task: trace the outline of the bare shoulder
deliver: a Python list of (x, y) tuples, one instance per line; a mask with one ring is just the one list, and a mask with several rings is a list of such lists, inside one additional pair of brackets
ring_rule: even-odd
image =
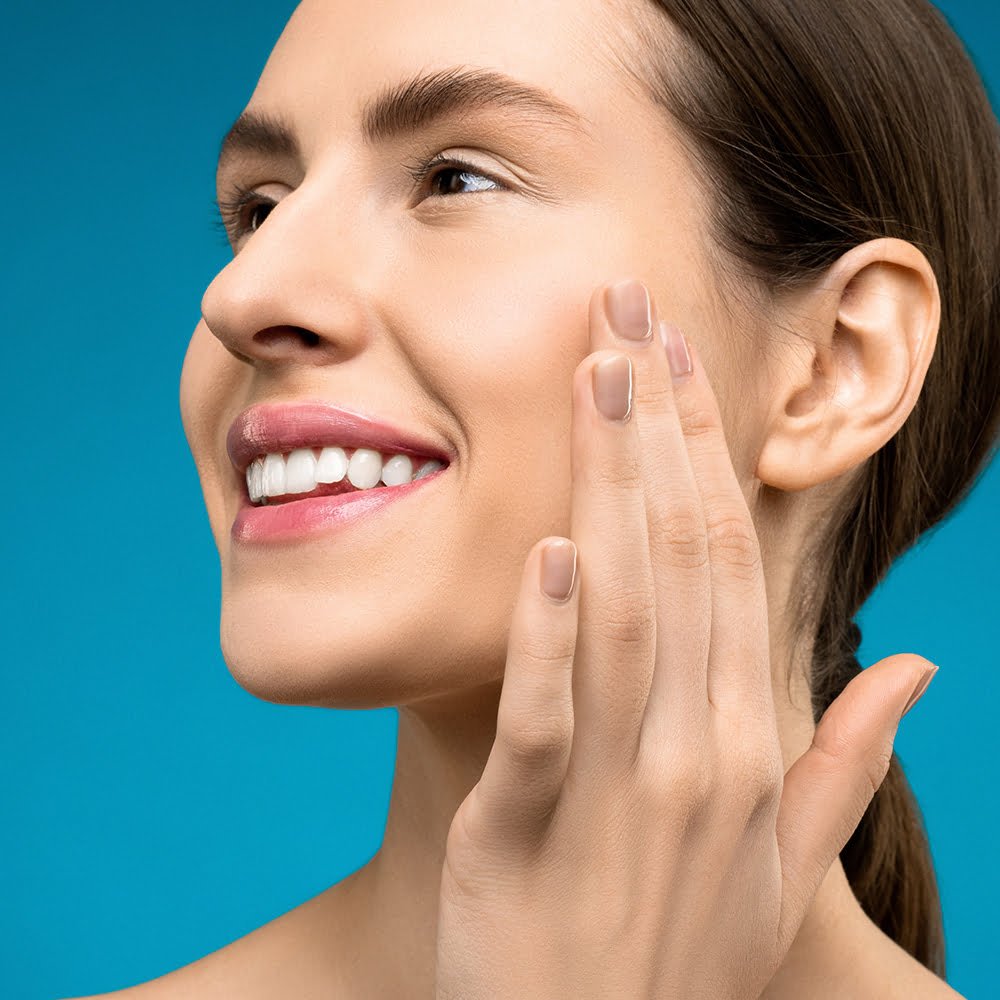
[(909, 974), (906, 979), (897, 984), (898, 996), (907, 1000), (965, 1000), (965, 998), (944, 981), (921, 964), (911, 958), (912, 965), (909, 970)]
[(965, 1000), (960, 994), (887, 935), (863, 913), (859, 905), (856, 910), (846, 909), (835, 919), (816, 925), (810, 946), (790, 956), (762, 995), (761, 1000), (800, 1000), (804, 997), (826, 1000)]
[(65, 1000), (226, 1000), (238, 995), (242, 1000), (277, 1000), (291, 996), (305, 1000), (328, 998), (345, 970), (338, 944), (337, 922), (340, 910), (337, 890), (345, 886), (343, 881), (240, 938), (181, 968), (151, 980), (110, 992), (69, 998)]
[(966, 1000), (959, 993), (888, 937), (883, 937), (884, 946), (880, 956), (879, 978), (883, 984), (878, 995), (889, 1000)]

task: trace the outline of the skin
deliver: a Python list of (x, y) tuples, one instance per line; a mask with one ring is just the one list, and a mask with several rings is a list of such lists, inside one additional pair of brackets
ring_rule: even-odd
[[(715, 402), (733, 473), (758, 538), (774, 735), (784, 771), (809, 749), (815, 734), (804, 677), (810, 650), (791, 651), (782, 633), (782, 613), (803, 541), (849, 472), (878, 450), (902, 425), (918, 398), (936, 343), (941, 304), (933, 271), (916, 247), (892, 238), (863, 244), (841, 258), (820, 281), (779, 301), (772, 312), (743, 308), (720, 284), (707, 222), (707, 194), (676, 133), (623, 71), (632, 5), (583, 0), (478, 5), (463, 19), (454, 4), (305, 2), (296, 10), (269, 59), (247, 107), (282, 114), (294, 127), (303, 157), (252, 157), (228, 162), (219, 177), (220, 198), (237, 182), (279, 202), (208, 287), (181, 374), (180, 408), (222, 565), (222, 653), (237, 682), (266, 701), (348, 708), (399, 707), (398, 756), (384, 841), (374, 859), (342, 882), (227, 947), (162, 978), (119, 992), (142, 997), (433, 996), (441, 879), (452, 818), (482, 777), (494, 743), (511, 626), (525, 599), (523, 574), (547, 536), (572, 537), (596, 562), (615, 549), (582, 546), (580, 481), (573, 476), (574, 385), (613, 341), (594, 325), (597, 297), (608, 284), (633, 276), (648, 286), (658, 314), (686, 331)], [(433, 487), (331, 537), (266, 548), (235, 547), (228, 534), (240, 501), (224, 438), (234, 416), (253, 402), (322, 398), (414, 428), (454, 449), (457, 459)], [(879, 931), (864, 915), (835, 857), (764, 997), (958, 996)], [(587, 117), (592, 138), (536, 129), (492, 110), (439, 124), (370, 150), (360, 142), (355, 109), (372, 92), (418, 71), (455, 66), (488, 66), (546, 89)], [(664, 490), (687, 434), (683, 405), (660, 406), (672, 391), (662, 356), (655, 369), (638, 360), (635, 408), (646, 495)], [(401, 164), (441, 152), (469, 159), (507, 189), (438, 194), (429, 183), (415, 184)], [(599, 698), (577, 713), (575, 739), (608, 726), (630, 694), (608, 669)], [(659, 406), (682, 434), (654, 433)], [(658, 616), (706, 606), (664, 603)], [(293, 327), (317, 335), (309, 347)]]

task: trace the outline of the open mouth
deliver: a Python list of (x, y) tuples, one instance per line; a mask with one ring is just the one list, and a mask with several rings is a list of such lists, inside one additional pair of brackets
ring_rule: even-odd
[(435, 466), (420, 477), (396, 485), (380, 484), (360, 488), (346, 478), (335, 483), (322, 483), (303, 493), (277, 493), (273, 496), (264, 496), (254, 503), (245, 491), (231, 529), (231, 536), (236, 543), (244, 544), (293, 542), (347, 528), (351, 524), (365, 521), (406, 498), (422, 492), (450, 466), (436, 461)]

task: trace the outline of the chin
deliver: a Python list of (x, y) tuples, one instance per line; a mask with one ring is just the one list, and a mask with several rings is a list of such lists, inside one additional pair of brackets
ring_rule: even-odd
[[(271, 614), (261, 613), (263, 609), (224, 602), (220, 631), (221, 653), (232, 677), (245, 691), (262, 700), (282, 704), (349, 709), (378, 709), (434, 700), (502, 678), (504, 657), (502, 651), (470, 650), (448, 652), (439, 642), (431, 644), (426, 630), (364, 628), (365, 616), (353, 615), (353, 635), (345, 640), (345, 624), (328, 619), (325, 628), (308, 627), (299, 613), (284, 618), (271, 607)], [(469, 663), (494, 667), (470, 676)], [(411, 651), (435, 649), (433, 659)]]
[(337, 641), (334, 635), (306, 637), (287, 642), (281, 632), (241, 618), (229, 619), (224, 614), (220, 631), (222, 655), (232, 677), (242, 688), (259, 699), (280, 704), (306, 705), (358, 709), (380, 708), (394, 705), (411, 685), (405, 683), (403, 662), (381, 659), (376, 651), (363, 652)]

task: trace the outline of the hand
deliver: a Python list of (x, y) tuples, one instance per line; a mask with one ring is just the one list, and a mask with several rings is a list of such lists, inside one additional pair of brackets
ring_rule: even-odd
[[(457, 811), (449, 832), (440, 891), (436, 984), (438, 1000), (589, 1000), (595, 998), (755, 1000), (778, 969), (817, 890), (885, 775), (899, 718), (932, 664), (915, 655), (899, 654), (861, 672), (830, 707), (819, 724), (812, 747), (784, 774), (773, 699), (765, 586), (757, 537), (728, 453), (716, 401), (694, 349), (692, 373), (673, 380), (653, 312), (653, 338), (645, 343), (616, 338), (600, 287), (590, 302), (591, 353), (574, 371), (571, 529), (578, 556), (576, 585), (566, 603), (549, 600), (539, 588), (544, 548), (554, 542), (552, 569), (575, 549), (569, 540), (548, 538), (535, 545), (527, 558), (512, 622), (494, 744), (481, 779)], [(595, 365), (628, 366), (618, 355), (631, 358), (636, 395), (629, 420), (615, 422), (597, 410), (591, 387)]]

